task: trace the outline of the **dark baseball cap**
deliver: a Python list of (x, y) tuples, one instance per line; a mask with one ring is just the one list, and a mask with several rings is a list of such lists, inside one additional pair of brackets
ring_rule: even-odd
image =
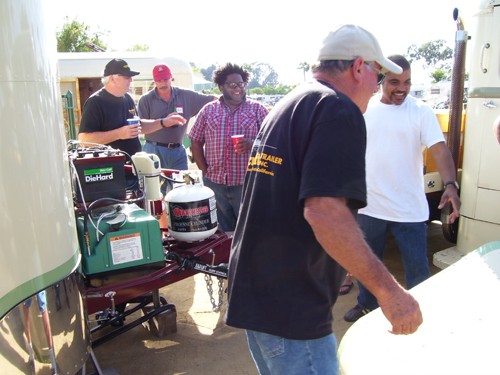
[(130, 77), (135, 76), (140, 74), (139, 72), (133, 71), (130, 68), (128, 64), (125, 60), (115, 58), (107, 63), (104, 70), (104, 77), (116, 74)]

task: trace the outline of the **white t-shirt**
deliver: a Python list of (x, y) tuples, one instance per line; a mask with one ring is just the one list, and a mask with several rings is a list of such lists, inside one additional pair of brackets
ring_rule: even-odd
[(445, 140), (436, 116), (430, 106), (414, 97), (408, 96), (402, 105), (387, 105), (380, 102), (380, 95), (372, 98), (364, 116), (366, 121), (367, 135), (366, 167), (368, 200), (367, 206), (359, 211), (359, 213), (385, 220), (399, 222), (421, 222), (429, 219), (429, 211), (424, 189), (423, 166), (423, 150)]

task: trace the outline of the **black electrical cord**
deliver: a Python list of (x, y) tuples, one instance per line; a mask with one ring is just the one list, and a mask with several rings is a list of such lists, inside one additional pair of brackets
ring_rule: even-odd
[[(140, 190), (140, 182), (138, 173), (136, 172), (135, 174), (136, 178), (133, 183), (129, 186), (126, 187), (126, 191), (127, 190), (135, 191), (137, 194)], [(120, 150), (116, 150), (122, 153), (127, 157), (131, 164), (133, 169), (133, 171), (137, 171), (137, 169), (133, 160), (131, 156), (126, 152)]]
[(161, 174), (160, 173), (160, 178), (165, 179), (163, 180), (169, 181), (175, 183), (179, 183), (183, 184), (185, 183), (184, 180), (176, 180), (169, 177), (165, 176)]

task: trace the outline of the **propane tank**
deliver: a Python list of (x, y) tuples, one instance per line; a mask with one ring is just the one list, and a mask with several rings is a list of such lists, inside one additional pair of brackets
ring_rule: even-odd
[(159, 218), (163, 212), (162, 195), (160, 189), (160, 181), (161, 167), (159, 157), (154, 154), (149, 154), (145, 152), (138, 152), (132, 156), (132, 158), (137, 174), (142, 182), (145, 198), (145, 207), (148, 213), (157, 218)]
[(218, 223), (217, 220), (215, 195), (213, 190), (203, 185), (199, 171), (181, 171), (177, 176), (181, 175), (185, 182), (184, 185), (174, 185), (173, 189), (166, 194), (165, 201), (169, 232), (173, 238), (179, 241), (190, 242), (200, 241), (206, 239), (216, 232)]

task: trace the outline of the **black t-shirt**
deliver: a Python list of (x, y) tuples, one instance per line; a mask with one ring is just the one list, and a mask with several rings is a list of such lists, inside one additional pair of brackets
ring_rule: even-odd
[(311, 82), (297, 88), (277, 104), (265, 119), (252, 151), (244, 184), (243, 199), (232, 247), (229, 270), (228, 293), (229, 302), (226, 323), (231, 326), (263, 332), (291, 339), (313, 339), (323, 337), (332, 332), (332, 308), (346, 272), (321, 248), (303, 214), (304, 202), (307, 197), (345, 197), (353, 211), (366, 205), (365, 160), (366, 136), (365, 124), (361, 111), (349, 98), (321, 82)]
[[(132, 97), (128, 94), (122, 97), (117, 97), (111, 94), (103, 88), (88, 98), (84, 105), (79, 131), (82, 133), (90, 133), (100, 131), (107, 131), (119, 128), (127, 124), (127, 119), (136, 116), (136, 108)], [(132, 156), (137, 152), (141, 151), (141, 145), (138, 138), (113, 141), (109, 145), (114, 148), (122, 150)]]

